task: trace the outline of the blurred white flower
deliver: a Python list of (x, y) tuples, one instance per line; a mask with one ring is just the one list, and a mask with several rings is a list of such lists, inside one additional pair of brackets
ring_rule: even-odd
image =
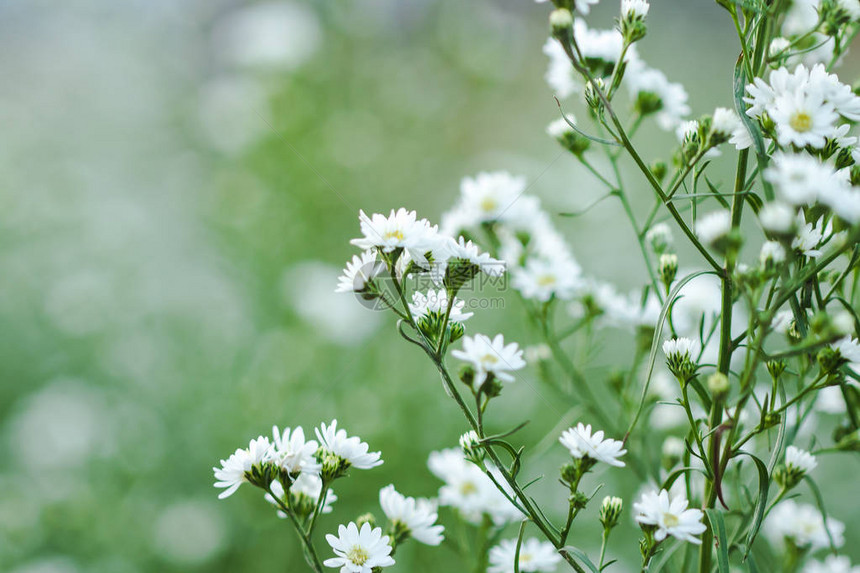
[[(555, 571), (557, 565), (562, 558), (551, 543), (533, 538), (524, 539), (519, 551), (518, 570), (524, 573)], [(507, 538), (489, 550), (489, 567), (486, 573), (514, 573), (514, 563), (516, 559), (517, 547), (517, 540)]]
[(226, 64), (277, 70), (292, 70), (298, 68), (313, 56), (322, 43), (323, 35), (317, 16), (307, 5), (289, 1), (276, 1), (248, 6), (227, 14), (215, 25), (213, 36), (215, 51)]
[(176, 564), (187, 566), (199, 565), (213, 558), (224, 545), (226, 538), (223, 517), (210, 503), (198, 501), (189, 500), (173, 504), (162, 510), (155, 522), (153, 532), (153, 543), (159, 555)]
[(821, 514), (814, 506), (807, 504), (799, 504), (792, 500), (786, 500), (777, 505), (771, 512), (764, 524), (764, 532), (772, 543), (780, 544), (787, 538), (800, 548), (807, 548), (812, 551), (830, 546), (828, 532), (833, 537), (834, 545), (838, 548), (844, 544), (844, 534), (845, 527), (843, 523), (829, 516), (826, 524)]
[(444, 526), (436, 524), (438, 516), (435, 505), (432, 501), (404, 496), (396, 491), (393, 485), (389, 485), (379, 491), (379, 498), (380, 504), (386, 517), (393, 522), (401, 524), (407, 528), (411, 537), (424, 544), (435, 546), (440, 544), (443, 540)]

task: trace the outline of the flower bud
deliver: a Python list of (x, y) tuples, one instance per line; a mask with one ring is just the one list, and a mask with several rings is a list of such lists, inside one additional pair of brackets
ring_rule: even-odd
[(667, 360), (667, 365), (669, 369), (683, 385), (694, 376), (698, 368), (697, 358), (698, 350), (698, 344), (692, 340), (687, 338), (668, 339), (663, 345), (662, 348)]
[(621, 7), (621, 16), (618, 23), (618, 28), (627, 44), (631, 44), (641, 39), (646, 35), (647, 29), (645, 22), (646, 17), (650, 7), (647, 0), (622, 0)]
[(475, 431), (470, 431), (460, 436), (459, 443), (461, 448), (466, 458), (467, 459), (478, 465), (482, 465), (485, 455), (482, 447), (480, 444), (480, 439)]
[(571, 127), (567, 120), (576, 124), (576, 118), (570, 114), (567, 114), (567, 119), (560, 118), (552, 122), (547, 128), (547, 133), (559, 142), (561, 146), (569, 151), (574, 155), (578, 157), (588, 150), (591, 144), (590, 140), (578, 133)]
[(550, 27), (552, 35), (557, 38), (567, 39), (572, 30), (573, 22), (573, 16), (569, 9), (564, 8), (560, 8), (551, 12), (549, 19)]
[(658, 274), (668, 294), (677, 274), (678, 266), (678, 257), (674, 254), (662, 254), (659, 259)]
[(360, 516), (356, 519), (356, 526), (360, 529), (365, 523), (369, 524), (372, 528), (376, 528), (376, 520), (373, 514), (368, 512)]
[(649, 243), (652, 249), (658, 256), (670, 249), (673, 243), (673, 238), (672, 233), (668, 225), (664, 223), (657, 223), (648, 230), (645, 236), (646, 241)]
[(594, 78), (594, 80), (586, 83), (584, 91), (584, 95), (586, 103), (597, 115), (601, 114), (603, 110), (603, 103), (599, 95), (598, 90), (601, 92), (605, 90), (605, 82), (600, 78)]
[(651, 172), (654, 177), (658, 182), (662, 182), (666, 175), (668, 170), (666, 163), (661, 161), (656, 161), (649, 168)]
[(786, 363), (782, 360), (771, 360), (766, 363), (767, 368), (769, 373), (774, 380), (778, 381), (781, 376), (784, 372), (786, 368)]
[(599, 512), (599, 519), (605, 530), (609, 530), (615, 527), (618, 523), (623, 507), (623, 501), (620, 497), (608, 496), (603, 499)]
[(669, 470), (679, 463), (683, 456), (686, 448), (685, 443), (682, 439), (673, 436), (669, 436), (664, 441), (661, 449), (662, 459), (662, 464), (664, 469)]
[(730, 388), (730, 382), (727, 376), (720, 372), (715, 372), (708, 378), (707, 383), (708, 389), (709, 391), (715, 399), (721, 399), (726, 396)]

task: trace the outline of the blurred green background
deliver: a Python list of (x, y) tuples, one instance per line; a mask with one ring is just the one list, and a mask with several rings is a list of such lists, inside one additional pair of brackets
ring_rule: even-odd
[[(364, 309), (349, 296), (332, 293), (340, 267), (354, 252), (347, 241), (358, 234), (357, 213), (405, 206), (434, 221), (455, 201), (461, 176), (498, 168), (525, 175), (550, 212), (581, 210), (602, 193), (593, 178), (543, 132), (558, 111), (544, 80), (547, 6), (523, 0), (384, 0), (247, 3), (223, 0), (150, 0), (94, 1), (4, 0), (0, 2), (0, 314), (2, 320), (0, 413), (0, 570), (33, 573), (181, 571), (300, 571), (304, 567), (293, 533), (249, 487), (218, 503), (210, 467), (273, 425), (312, 427), (333, 418), (383, 452), (384, 465), (338, 483), (336, 511), (321, 521), (324, 532), (377, 507), (377, 489), (391, 482), (408, 495), (433, 496), (440, 484), (425, 468), (428, 452), (453, 445), (465, 426), (455, 406), (446, 399), (431, 365), (397, 336), (390, 317)], [(654, 0), (641, 56), (687, 87), (694, 116), (731, 103), (731, 77), (737, 47), (730, 20), (710, 1)], [(645, 273), (619, 205), (607, 200), (579, 218), (558, 219), (586, 272), (628, 288), (639, 286)], [(528, 417), (534, 421), (517, 439), (528, 446), (554, 443), (553, 430), (568, 407), (535, 383), (512, 385), (494, 405), (489, 424), (503, 430)], [(507, 297), (507, 312), (479, 313), (467, 326), (472, 331), (501, 332), (523, 344), (535, 342), (513, 297)], [(452, 550), (411, 545), (398, 552), (398, 571), (460, 570)], [(565, 495), (553, 486), (561, 448), (539, 446), (527, 471), (548, 476), (539, 497), (561, 513)], [(600, 384), (609, 366), (628, 361), (629, 337), (618, 343), (604, 333), (590, 370)], [(674, 137), (647, 126), (638, 137), (649, 158), (668, 158)], [(606, 481), (605, 493), (630, 497), (640, 486), (621, 471), (591, 477), (588, 487)], [(851, 530), (858, 501), (853, 489), (848, 510), (837, 478), (827, 498)], [(603, 0), (588, 20), (594, 27), (610, 27), (618, 3)], [(629, 513), (619, 547), (623, 558), (635, 563), (637, 550)], [(592, 551), (600, 540), (596, 531), (578, 524), (573, 542)], [(649, 191), (629, 174), (635, 204), (650, 205)]]

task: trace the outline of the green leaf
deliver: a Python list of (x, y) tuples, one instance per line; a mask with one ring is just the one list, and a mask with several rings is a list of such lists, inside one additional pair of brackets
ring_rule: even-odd
[(763, 205), (763, 200), (759, 196), (754, 193), (750, 191), (745, 193), (745, 197), (747, 201), (753, 209), (754, 213), (758, 214)]
[(757, 565), (756, 561), (753, 555), (749, 554), (747, 557), (747, 564), (749, 573), (759, 573), (759, 569)]
[[(667, 541), (662, 544), (663, 548), (659, 553), (652, 558), (647, 568), (648, 573), (658, 573), (668, 562), (677, 549), (682, 545), (678, 540), (671, 538), (671, 542)], [(667, 546), (670, 542), (671, 544)]]
[(762, 523), (767, 504), (768, 493), (770, 484), (768, 468), (761, 459), (748, 452), (741, 450), (737, 455), (745, 455), (751, 458), (755, 464), (758, 472), (759, 488), (758, 498), (753, 513), (754, 518), (747, 537), (744, 559), (748, 556)]
[(600, 570), (593, 563), (583, 551), (573, 546), (566, 546), (558, 551), (571, 554), (575, 557), (580, 561), (593, 573), (600, 573)]
[(808, 475), (804, 475), (804, 479), (812, 492), (819, 510), (821, 513), (824, 526), (827, 535), (831, 550), (835, 553), (837, 549), (835, 545), (833, 537), (827, 524), (828, 519), (825, 505), (819, 489), (812, 478)]
[(663, 483), (661, 489), (669, 490), (677, 479), (683, 475), (688, 472), (698, 472), (703, 474), (701, 475), (706, 475), (702, 469), (690, 466), (676, 469), (671, 473), (669, 475)]
[(717, 543), (717, 556), (719, 573), (729, 573), (728, 546), (725, 523), (722, 513), (718, 509), (708, 508), (705, 511), (711, 524)]

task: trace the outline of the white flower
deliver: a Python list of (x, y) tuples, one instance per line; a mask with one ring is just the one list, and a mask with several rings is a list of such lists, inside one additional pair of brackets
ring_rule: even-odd
[(764, 229), (769, 232), (784, 235), (793, 234), (797, 219), (797, 215), (796, 210), (784, 203), (777, 201), (764, 204), (759, 213), (759, 219)]
[(551, 122), (546, 128), (546, 133), (556, 139), (560, 139), (570, 134), (575, 132), (568, 122), (576, 124), (576, 118), (570, 113), (566, 114), (567, 120), (564, 118), (559, 118)]
[(810, 146), (819, 149), (824, 147), (827, 138), (833, 137), (835, 133), (835, 121), (839, 118), (833, 106), (825, 102), (820, 93), (814, 92), (808, 94), (800, 92), (778, 96), (769, 111), (772, 120), (776, 123), (777, 140), (781, 146), (794, 145), (798, 147)]
[(592, 426), (578, 423), (576, 427), (571, 427), (562, 434), (559, 440), (561, 444), (565, 446), (573, 457), (579, 459), (585, 457), (617, 467), (624, 467), (625, 463), (617, 459), (626, 453), (623, 442), (609, 438), (605, 439), (603, 430), (592, 433)]
[(763, 245), (760, 252), (759, 259), (762, 265), (766, 265), (770, 263), (778, 264), (784, 262), (786, 258), (786, 252), (784, 247), (779, 243), (775, 241), (766, 241)]
[(729, 211), (723, 210), (709, 213), (701, 217), (696, 224), (696, 232), (700, 240), (707, 245), (713, 245), (718, 241), (726, 236), (731, 230), (731, 217)]
[(338, 536), (327, 534), (326, 539), (338, 557), (328, 559), (324, 561), (325, 567), (340, 568), (341, 573), (371, 573), (375, 567), (387, 567), (395, 564), (394, 560), (390, 555), (392, 548), (389, 544), (389, 536), (382, 536), (382, 528), (371, 528), (370, 523), (364, 523), (360, 530), (353, 521), (346, 526), (340, 525), (338, 529)]
[(475, 383), (478, 388), (484, 383), (488, 374), (492, 374), (501, 381), (508, 382), (513, 382), (515, 378), (507, 372), (521, 370), (526, 364), (522, 357), (523, 352), (515, 342), (505, 345), (503, 334), (498, 334), (492, 339), (485, 335), (477, 334), (473, 337), (463, 337), (463, 350), (453, 350), (452, 355), (456, 358), (471, 363), (475, 371)]
[[(466, 460), (461, 450), (453, 448), (431, 453), (428, 460), (428, 467), (432, 473), (445, 482), (438, 492), (440, 505), (453, 507), (468, 521), (475, 524), (481, 524), (484, 515), (489, 516), (497, 526), (522, 518), (522, 514), (516, 508), (497, 488), (493, 482), (480, 467)], [(491, 472), (508, 494), (513, 495), (496, 468), (488, 465), (487, 470)]]
[[(443, 317), (447, 311), (449, 302), (447, 291), (444, 289), (435, 290), (429, 289), (426, 295), (419, 292), (413, 293), (413, 302), (408, 305), (415, 320), (432, 315)], [(450, 312), (449, 321), (461, 323), (473, 316), (473, 313), (463, 311), (466, 302), (455, 297)]]
[(549, 57), (549, 64), (544, 79), (550, 87), (560, 99), (564, 99), (579, 91), (581, 87), (571, 63), (559, 42), (552, 38), (549, 38), (543, 47), (543, 52)]
[(368, 282), (380, 274), (385, 268), (385, 264), (377, 260), (377, 253), (373, 250), (367, 250), (358, 255), (353, 256), (352, 261), (347, 263), (347, 265), (339, 279), (335, 292), (361, 292), (366, 290)]
[(320, 471), (320, 465), (314, 456), (319, 446), (317, 442), (313, 440), (305, 441), (303, 428), (297, 427), (293, 430), (285, 428), (281, 434), (277, 426), (273, 426), (273, 433), (274, 441), (272, 455), (273, 461), (281, 468), (287, 471), (292, 477), (300, 473), (305, 473), (315, 475)]
[(792, 500), (786, 500), (777, 505), (771, 512), (765, 523), (765, 533), (773, 543), (781, 542), (786, 538), (791, 539), (794, 544), (802, 548), (808, 548), (812, 551), (830, 546), (828, 531), (832, 535), (835, 547), (841, 547), (844, 543), (844, 524), (835, 519), (828, 517), (826, 526), (821, 514), (814, 506), (807, 504), (798, 504)]
[(787, 38), (781, 37), (775, 37), (771, 42), (768, 49), (768, 53), (769, 57), (774, 58), (781, 55), (785, 55), (784, 52), (786, 52), (790, 46), (790, 42)]
[(803, 222), (803, 214), (798, 215), (799, 226), (796, 235), (792, 242), (792, 248), (808, 257), (816, 258), (821, 255), (821, 251), (818, 249), (828, 229), (824, 226), (824, 222), (820, 221), (815, 225)]
[(639, 502), (634, 503), (634, 509), (637, 513), (636, 520), (640, 525), (657, 527), (653, 538), (658, 541), (662, 541), (669, 535), (696, 544), (701, 544), (701, 540), (695, 537), (705, 531), (707, 527), (702, 523), (703, 511), (696, 509), (687, 509), (688, 500), (681, 495), (676, 496), (670, 500), (667, 490), (661, 490), (659, 493), (655, 491), (643, 494)]
[(388, 254), (398, 248), (405, 249), (416, 262), (426, 263), (425, 253), (433, 248), (436, 238), (435, 230), (426, 219), (417, 219), (416, 212), (401, 208), (395, 212), (393, 209), (388, 217), (377, 213), (369, 217), (361, 210), (359, 216), (361, 229), (363, 237), (351, 240), (352, 244), (363, 249), (377, 249)]
[[(541, 572), (554, 571), (557, 564), (561, 561), (561, 557), (551, 543), (533, 538), (523, 540), (520, 548), (518, 569), (522, 572)], [(503, 540), (489, 551), (489, 566), (486, 573), (513, 573), (516, 554), (517, 540)]]
[(474, 215), (476, 223), (503, 220), (514, 216), (516, 212), (512, 207), (525, 190), (527, 183), (525, 177), (516, 177), (507, 172), (502, 171), (498, 172), (482, 172), (473, 178), (467, 177), (461, 181), (461, 200), (464, 209)]
[(823, 562), (812, 560), (807, 563), (803, 570), (803, 573), (860, 573), (860, 566), (856, 566), (852, 567), (850, 559), (845, 556), (828, 555)]
[(836, 215), (851, 224), (857, 224), (860, 220), (860, 191), (844, 186), (828, 185), (820, 188), (819, 199), (820, 202), (830, 207)]
[(349, 437), (344, 429), (337, 430), (337, 420), (333, 420), (330, 425), (321, 424), (320, 428), (314, 430), (320, 443), (320, 447), (344, 460), (357, 469), (370, 469), (383, 463), (380, 452), (368, 452), (369, 448), (368, 443), (362, 442), (358, 436)]
[(444, 262), (450, 264), (452, 260), (456, 263), (468, 263), (477, 267), (479, 271), (491, 277), (499, 277), (505, 272), (505, 262), (493, 258), (487, 253), (481, 253), (479, 248), (471, 241), (466, 241), (463, 237), (459, 237), (458, 241), (450, 240), (446, 242), (444, 252), (439, 256), (444, 258)]
[(652, 94), (660, 100), (660, 107), (656, 117), (658, 125), (665, 130), (670, 131), (676, 128), (679, 124), (690, 112), (688, 104), (688, 95), (682, 84), (670, 82), (662, 71), (649, 67), (640, 60), (632, 60), (628, 65), (625, 80), (632, 97), (636, 99), (642, 94)]
[(815, 404), (815, 408), (820, 411), (830, 414), (842, 414), (846, 412), (846, 404), (840, 386), (828, 386), (817, 392)]
[(805, 474), (812, 471), (817, 465), (817, 461), (815, 457), (806, 451), (793, 446), (787, 446), (785, 456), (785, 463), (789, 470), (795, 470), (801, 474)]
[(773, 155), (773, 164), (764, 171), (765, 178), (776, 186), (783, 199), (794, 205), (810, 205), (817, 200), (820, 190), (826, 186), (840, 186), (845, 185), (840, 175), (829, 165), (808, 154), (798, 154), (778, 153)]
[(272, 448), (267, 437), (261, 436), (251, 441), (247, 449), (238, 449), (226, 460), (221, 460), (221, 468), (212, 467), (217, 481), (214, 485), (219, 488), (227, 488), (217, 496), (223, 499), (233, 494), (241, 485), (247, 481), (246, 475), (255, 466), (269, 460)]
[(647, 232), (645, 236), (646, 241), (651, 245), (653, 250), (658, 253), (661, 253), (673, 244), (674, 240), (670, 227), (665, 223), (661, 222), (653, 225)]
[(662, 348), (664, 354), (669, 361), (685, 361), (696, 362), (700, 351), (700, 346), (698, 342), (685, 337), (681, 337), (667, 340), (663, 343)]
[(621, 14), (623, 18), (644, 18), (648, 14), (650, 6), (647, 0), (621, 0)]
[(569, 299), (581, 281), (581, 269), (577, 263), (568, 257), (561, 256), (549, 259), (541, 257), (529, 257), (524, 267), (516, 267), (512, 272), (512, 286), (521, 292), (524, 298), (545, 302), (554, 297), (561, 299)]
[(837, 5), (843, 10), (847, 13), (848, 17), (853, 21), (857, 21), (860, 17), (860, 0), (836, 0)]
[(438, 517), (435, 504), (431, 501), (424, 499), (415, 499), (411, 497), (406, 497), (396, 491), (393, 485), (389, 485), (380, 490), (379, 497), (381, 506), (386, 516), (390, 521), (399, 523), (406, 527), (413, 538), (422, 543), (429, 545), (439, 545), (443, 540), (444, 526), (435, 524)]
[[(322, 486), (322, 481), (319, 476), (310, 474), (300, 474), (292, 483), (289, 491), (291, 495), (296, 495), (305, 496), (309, 503), (315, 504), (320, 494)], [(324, 514), (333, 512), (332, 504), (337, 501), (337, 497), (332, 489), (328, 488), (320, 512)], [(270, 485), (271, 490), (279, 499), (283, 500), (285, 494), (282, 484), (278, 481), (273, 481)], [(275, 499), (268, 493), (263, 497), (270, 503), (277, 506)], [(282, 511), (278, 509), (277, 516), (285, 520), (288, 516)]]
[(726, 108), (720, 107), (715, 109), (712, 120), (712, 128), (714, 132), (726, 138), (730, 137), (739, 129), (743, 128), (741, 121), (734, 110)]

